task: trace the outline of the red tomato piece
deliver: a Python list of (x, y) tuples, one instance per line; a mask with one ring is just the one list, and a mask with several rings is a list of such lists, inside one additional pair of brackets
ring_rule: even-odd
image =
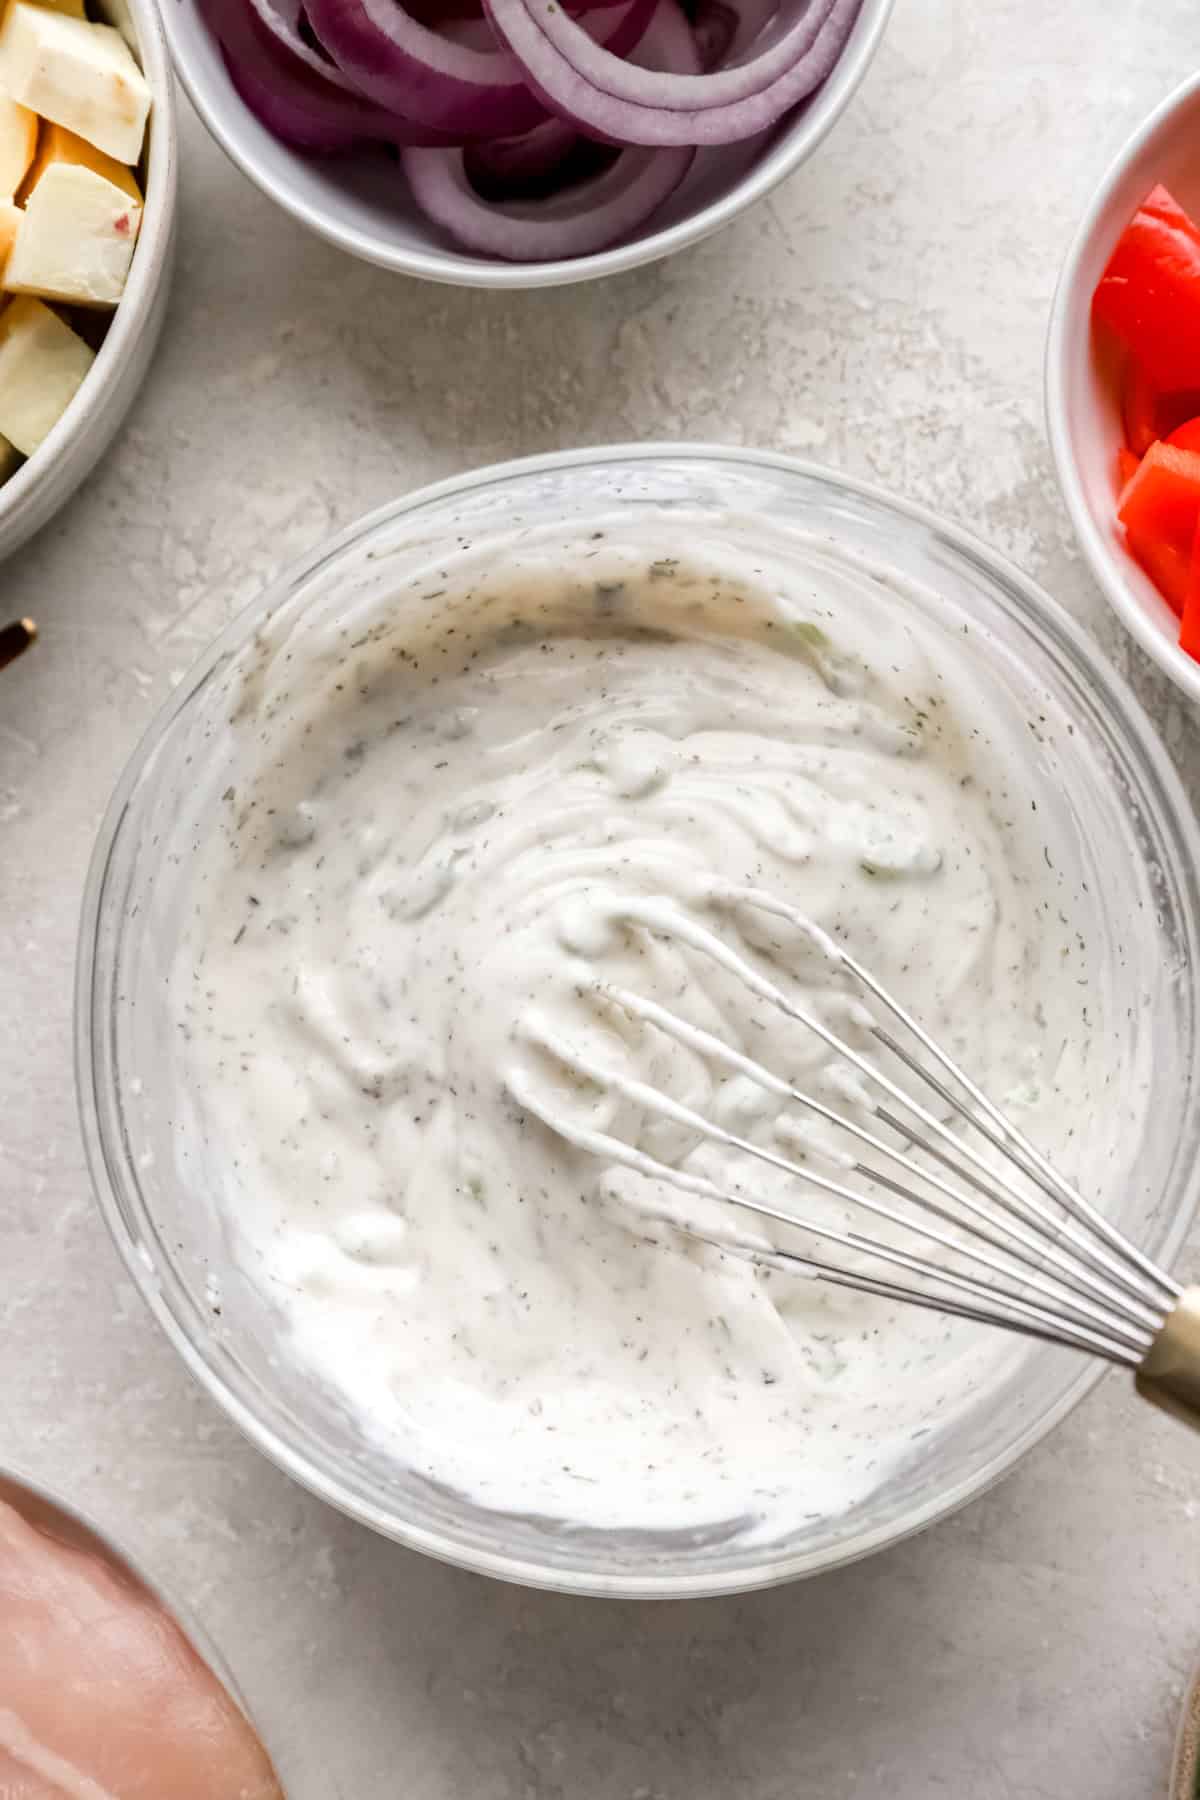
[(1200, 230), (1162, 185), (1152, 189), (1122, 234), (1093, 296), (1093, 320), (1110, 328), (1125, 345), (1155, 388), (1161, 393), (1200, 388)]
[(1193, 550), (1200, 522), (1200, 453), (1161, 444), (1152, 445), (1121, 497), (1117, 514), (1125, 526), (1129, 549), (1176, 612), (1182, 614), (1191, 579)]
[(1189, 584), (1184, 604), (1179, 644), (1192, 657), (1200, 662), (1200, 523), (1199, 521), (1193, 549)]
[(1140, 458), (1128, 449), (1122, 447), (1117, 451), (1116, 474), (1118, 495), (1122, 495), (1140, 466)]
[(1200, 452), (1200, 417), (1191, 417), (1171, 431), (1165, 441), (1172, 447), (1194, 452)]
[(1134, 359), (1129, 359), (1122, 388), (1122, 413), (1125, 438), (1130, 451), (1140, 458), (1161, 435), (1158, 418), (1159, 393)]
[(1160, 392), (1135, 362), (1130, 358), (1122, 382), (1122, 413), (1126, 444), (1137, 457), (1143, 456), (1154, 442), (1168, 439), (1177, 427), (1200, 414), (1200, 390), (1165, 393)]

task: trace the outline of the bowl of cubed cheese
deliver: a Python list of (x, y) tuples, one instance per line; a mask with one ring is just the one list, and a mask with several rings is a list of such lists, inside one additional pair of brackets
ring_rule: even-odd
[(154, 0), (0, 0), (0, 558), (18, 548), (67, 499), (107, 449), (146, 373), (165, 314), (174, 232), (177, 151), (175, 116), (168, 55)]

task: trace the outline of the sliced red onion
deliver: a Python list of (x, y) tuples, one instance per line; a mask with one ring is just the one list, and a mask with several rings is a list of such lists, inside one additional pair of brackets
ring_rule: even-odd
[(261, 25), (290, 55), (331, 84), (350, 92), (358, 92), (332, 61), (318, 52), (303, 36), (301, 26), (303, 11), (301, 0), (248, 0), (248, 4)]
[(277, 71), (268, 72), (222, 42), (222, 52), (231, 83), (249, 110), (276, 138), (299, 149), (329, 154), (347, 150), (371, 138), (371, 132), (360, 129), (361, 121), (357, 115), (349, 115), (349, 110), (337, 94), (299, 93), (291, 83), (281, 83)]
[(732, 14), (734, 22), (732, 38), (713, 67), (743, 63), (769, 27), (778, 26), (781, 15), (780, 0), (701, 0), (693, 17), (693, 29), (699, 40), (704, 32), (709, 11)]
[(497, 47), (481, 51), (421, 24), (396, 0), (308, 0), (307, 16), (317, 38), (356, 87), (379, 105), (463, 138), (520, 134), (545, 118), (545, 108), (532, 96), (517, 60)]
[(530, 83), (556, 112), (585, 130), (612, 140), (647, 146), (710, 145), (734, 142), (766, 129), (825, 80), (839, 59), (863, 0), (811, 0), (803, 15), (768, 46), (740, 65), (701, 75), (655, 72), (620, 59), (592, 41), (554, 0), (484, 0), (499, 36), (522, 62)]
[[(656, 211), (684, 179), (696, 152), (682, 146), (658, 150), (624, 149), (604, 172), (539, 201), (488, 202), (471, 185), (462, 150), (404, 150), (401, 160), (417, 205), (465, 249), (509, 261), (560, 260), (589, 254), (630, 236)], [(660, 0), (637, 53), (639, 64), (682, 72), (699, 70), (699, 57), (690, 27), (674, 0)]]
[[(520, 136), (488, 139), (465, 145), (464, 166), (469, 179), (486, 199), (521, 198), (523, 190), (546, 182), (584, 141), (571, 123), (552, 116)], [(588, 14), (586, 29), (607, 45), (625, 44), (629, 51), (635, 49), (634, 33), (641, 37), (652, 13), (644, 8), (633, 9), (623, 0), (570, 0), (575, 10)], [(495, 33), (485, 16), (473, 19), (454, 19), (441, 26), (447, 34), (478, 49), (482, 41), (495, 46)]]
[(801, 58), (808, 57), (817, 45), (839, 0), (806, 0), (798, 16), (787, 22), (781, 17), (771, 42), (749, 61), (699, 77), (672, 75), (631, 66), (605, 57), (602, 48), (590, 39), (584, 41), (569, 14), (554, 0), (499, 0), (488, 7), (503, 38), (507, 36), (506, 18), (519, 6), (532, 13), (542, 37), (592, 86), (630, 104), (691, 112), (712, 105), (730, 103), (758, 92), (792, 70)]
[(729, 55), (737, 33), (739, 22), (737, 11), (725, 0), (700, 0), (692, 21), (692, 29), (696, 42), (702, 70), (706, 73), (721, 65)]
[(502, 185), (523, 183), (550, 176), (564, 161), (579, 140), (579, 135), (572, 125), (558, 118), (549, 118), (521, 137), (501, 138), (465, 147), (465, 166), (470, 180)]
[(465, 172), (462, 149), (408, 149), (401, 154), (416, 205), (463, 248), (483, 255), (514, 262), (568, 259), (594, 253), (632, 235), (680, 184), (696, 152), (684, 147), (676, 150), (624, 150), (606, 172), (545, 200), (490, 202), (479, 196)]
[(325, 67), (320, 57), (295, 34), (299, 50), (293, 48), (286, 15), (275, 13), (276, 24), (267, 24), (265, 0), (256, 7), (248, 0), (201, 0), (202, 13), (221, 46), (233, 85), (253, 114), (278, 138), (301, 149), (328, 153), (346, 150), (359, 143), (377, 141), (413, 145), (446, 144), (445, 136), (377, 107), (356, 92), (336, 69)]
[[(522, 66), (499, 44), (483, 49), (420, 23), (398, 0), (308, 0), (307, 15), (316, 37), (358, 89), (381, 106), (465, 140), (520, 135), (544, 119), (548, 110), (531, 91)], [(609, 50), (620, 57), (637, 43), (655, 0), (627, 0)]]

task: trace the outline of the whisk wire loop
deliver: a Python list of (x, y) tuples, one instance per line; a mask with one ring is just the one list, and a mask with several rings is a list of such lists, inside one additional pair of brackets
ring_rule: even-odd
[[(1005, 1287), (980, 1284), (917, 1255), (859, 1232), (816, 1222), (668, 1164), (610, 1134), (575, 1123), (547, 1107), (530, 1082), (515, 1070), (509, 1077), (510, 1090), (518, 1104), (574, 1146), (605, 1161), (667, 1183), (687, 1193), (750, 1212), (759, 1218), (800, 1231), (846, 1250), (868, 1254), (883, 1262), (970, 1297), (947, 1305), (918, 1290), (769, 1245), (708, 1225), (702, 1226), (661, 1208), (646, 1208), (646, 1215), (687, 1231), (720, 1249), (765, 1266), (817, 1275), (837, 1285), (951, 1311), (1073, 1346), (1134, 1366), (1142, 1353), (1121, 1337), (1090, 1329), (1065, 1314), (1034, 1304)], [(708, 1124), (698, 1114), (559, 1039), (549, 1031), (530, 1024), (526, 1035), (552, 1055), (567, 1059), (586, 1078), (610, 1086), (633, 1103), (646, 1106), (690, 1128)], [(748, 1150), (825, 1191), (887, 1217), (888, 1209), (843, 1186), (712, 1126), (707, 1130), (735, 1148)], [(1005, 1303), (1004, 1311), (981, 1303), (991, 1295)]]
[[(778, 1244), (734, 1223), (683, 1216), (658, 1202), (636, 1202), (645, 1214), (754, 1264), (1090, 1352), (1144, 1373), (1158, 1354), (1188, 1363), (1186, 1383), (1175, 1370), (1167, 1383), (1193, 1405), (1191, 1338), (1170, 1322), (1197, 1312), (1192, 1300), (1068, 1182), (874, 975), (796, 908), (756, 888), (713, 882), (705, 897), (718, 906), (752, 908), (785, 921), (886, 1013), (925, 1053), (928, 1063), (868, 1008), (856, 1004), (862, 1031), (932, 1094), (957, 1124), (947, 1123), (810, 1008), (799, 1003), (716, 933), (672, 902), (648, 898), (624, 901), (614, 908), (615, 920), (682, 943), (714, 962), (770, 1006), (810, 1031), (867, 1084), (864, 1103), (894, 1142), (669, 1009), (622, 986), (596, 979), (582, 990), (850, 1136), (872, 1159), (822, 1146), (819, 1152), (845, 1179), (745, 1137), (564, 1037), (537, 1015), (522, 1021), (521, 1034), (564, 1070), (705, 1141), (742, 1154), (901, 1233), (901, 1241), (800, 1212), (662, 1159), (566, 1112), (518, 1067), (507, 1080), (514, 1101), (576, 1148), (690, 1195), (803, 1235)], [(818, 1245), (870, 1259), (879, 1269), (826, 1259)], [(962, 1135), (964, 1125), (983, 1139), (982, 1151)], [(1021, 1187), (1003, 1173), (1004, 1161), (1021, 1177)]]
[[(924, 1194), (923, 1207), (956, 1228), (965, 1223), (953, 1205), (971, 1218), (973, 1235), (1026, 1267), (1025, 1283), (1060, 1301), (1063, 1288), (1070, 1289), (1089, 1318), (1133, 1342), (1148, 1342), (1154, 1323), (1148, 1319), (1140, 1333), (1109, 1307), (1092, 1305), (1085, 1292), (1088, 1287), (1120, 1306), (1122, 1297), (1118, 1289), (1075, 1272), (1066, 1256), (1015, 1226), (1005, 1232), (995, 1229), (985, 1209), (913, 1160), (902, 1148), (892, 1145), (808, 1093), (776, 1077), (762, 1065), (666, 1009), (627, 990), (596, 984), (596, 993), (609, 995), (616, 1004), (694, 1049), (748, 1077), (758, 1085), (800, 1105), (902, 1167), (907, 1174), (953, 1204), (948, 1207)], [(828, 1181), (806, 1163), (803, 1167), (720, 1130), (700, 1115), (691, 1112), (688, 1122), (698, 1133), (734, 1146), (803, 1180), (925, 1236), (933, 1236), (947, 1248), (1004, 1273), (1008, 1266), (983, 1256), (973, 1245), (932, 1233), (918, 1221), (883, 1207), (862, 1193)], [(858, 1161), (853, 1172), (909, 1201), (911, 1191), (884, 1173)], [(641, 1103), (653, 1108), (660, 1099), (656, 1089), (644, 1088)], [(1048, 1280), (1040, 1273), (1047, 1263), (1062, 1272)], [(889, 1120), (902, 1137), (904, 1128)], [(953, 1169), (952, 1158), (942, 1159)]]

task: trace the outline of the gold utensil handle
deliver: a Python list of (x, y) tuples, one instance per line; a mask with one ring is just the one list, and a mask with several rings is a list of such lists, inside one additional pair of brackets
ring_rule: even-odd
[(1184, 1291), (1136, 1372), (1135, 1381), (1140, 1394), (1200, 1430), (1200, 1287), (1191, 1287)]

